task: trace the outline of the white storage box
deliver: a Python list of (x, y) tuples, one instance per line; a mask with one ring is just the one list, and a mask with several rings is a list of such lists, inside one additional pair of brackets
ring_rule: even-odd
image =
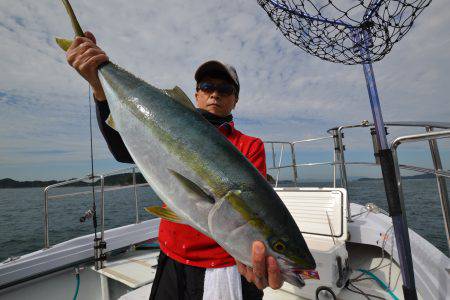
[(345, 244), (348, 235), (347, 230), (347, 193), (345, 189), (331, 188), (277, 188), (276, 190), (292, 215), (302, 233), (315, 260), (320, 279), (309, 279), (305, 280), (305, 287), (300, 289), (287, 283), (284, 284), (282, 289), (302, 296), (311, 299), (315, 299), (317, 289), (326, 288), (331, 289), (335, 295), (338, 295), (348, 278), (348, 266), (347, 268), (348, 255)]

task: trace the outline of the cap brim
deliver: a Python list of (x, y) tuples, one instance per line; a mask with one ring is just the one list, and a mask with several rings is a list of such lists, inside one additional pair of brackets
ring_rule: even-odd
[(233, 78), (229, 71), (225, 65), (218, 61), (213, 60), (204, 63), (198, 68), (196, 72), (194, 77), (197, 82), (201, 81), (204, 77), (208, 76), (221, 75), (226, 77), (232, 82), (236, 85), (238, 85), (237, 84)]

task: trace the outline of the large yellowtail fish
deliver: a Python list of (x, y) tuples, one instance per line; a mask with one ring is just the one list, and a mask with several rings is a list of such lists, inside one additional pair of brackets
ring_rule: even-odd
[[(251, 266), (252, 241), (258, 240), (264, 243), (268, 253), (278, 261), (284, 280), (299, 287), (305, 285), (300, 275), (302, 269), (313, 269), (317, 266), (294, 220), (277, 194), (266, 180), (250, 162), (214, 127), (210, 124), (197, 112), (187, 96), (177, 87), (172, 90), (161, 90), (147, 83), (109, 61), (99, 68), (99, 76), (108, 101), (112, 117), (108, 120), (120, 134), (131, 156), (148, 182), (157, 194), (166, 204), (169, 209), (161, 208), (149, 208), (149, 211), (169, 220), (188, 224), (213, 239), (237, 260)], [(83, 36), (83, 32), (67, 0), (62, 0), (69, 14), (76, 36)], [(58, 44), (65, 50), (70, 46), (71, 40), (57, 39)]]

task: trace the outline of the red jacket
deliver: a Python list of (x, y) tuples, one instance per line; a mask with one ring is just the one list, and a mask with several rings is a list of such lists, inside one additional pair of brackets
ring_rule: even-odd
[[(161, 250), (169, 257), (181, 263), (193, 266), (207, 268), (231, 266), (235, 264), (235, 260), (222, 248), (213, 240), (190, 226), (171, 222), (167, 220), (161, 219), (159, 230), (159, 241)], [(234, 123), (230, 122), (222, 125), (218, 128), (220, 132), (226, 136), (249, 160), (261, 173), (266, 178), (266, 169), (264, 145), (260, 139), (248, 136), (242, 133), (234, 128)]]

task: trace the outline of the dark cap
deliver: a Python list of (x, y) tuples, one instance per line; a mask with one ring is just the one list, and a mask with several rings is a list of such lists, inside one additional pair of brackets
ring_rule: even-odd
[(200, 82), (204, 77), (209, 76), (213, 77), (219, 75), (224, 75), (234, 84), (236, 88), (237, 94), (239, 94), (240, 86), (238, 76), (236, 71), (234, 67), (230, 65), (215, 60), (211, 60), (206, 62), (199, 66), (199, 67), (195, 73), (195, 81)]

